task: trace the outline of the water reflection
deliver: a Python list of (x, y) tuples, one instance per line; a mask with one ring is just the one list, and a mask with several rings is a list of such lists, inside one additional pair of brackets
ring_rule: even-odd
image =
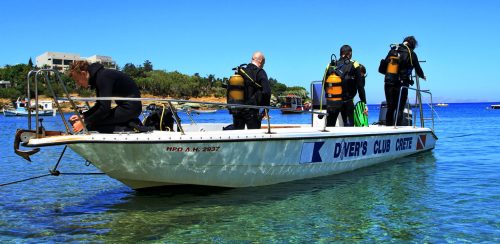
[[(169, 241), (218, 239), (235, 241), (269, 240), (274, 237), (278, 240), (288, 240), (294, 229), (306, 230), (303, 241), (307, 240), (308, 229), (312, 232), (322, 233), (318, 240), (352, 240), (377, 237), (380, 233), (380, 240), (395, 238), (401, 240), (413, 240), (419, 236), (419, 229), (426, 221), (426, 206), (421, 204), (423, 198), (428, 192), (435, 159), (431, 152), (405, 158), (344, 174), (261, 187), (232, 189), (212, 187), (186, 186), (142, 192), (129, 191), (125, 193), (118, 203), (110, 204), (105, 211), (87, 216), (84, 221), (90, 225), (73, 226), (78, 229), (97, 230), (105, 231), (99, 238), (106, 241), (129, 241), (158, 240)], [(107, 198), (116, 194), (104, 192), (96, 196), (81, 205), (90, 205), (90, 211), (96, 199)]]

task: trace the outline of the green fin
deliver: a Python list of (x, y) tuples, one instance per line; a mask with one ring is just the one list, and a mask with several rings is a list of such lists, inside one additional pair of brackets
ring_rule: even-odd
[(364, 102), (360, 101), (356, 103), (354, 111), (354, 123), (355, 127), (368, 127), (368, 116), (363, 113), (366, 105)]

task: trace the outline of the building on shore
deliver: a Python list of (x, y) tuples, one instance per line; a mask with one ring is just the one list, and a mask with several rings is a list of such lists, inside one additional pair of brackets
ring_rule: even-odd
[(36, 57), (36, 67), (44, 67), (54, 69), (61, 71), (66, 71), (74, 61), (86, 60), (90, 63), (99, 63), (103, 64), (106, 68), (115, 69), (117, 68), (116, 63), (110, 56), (94, 55), (87, 58), (79, 56), (80, 54), (69, 53), (55, 52), (46, 52)]
[(9, 81), (4, 80), (0, 80), (0, 88), (7, 88), (11, 87), (11, 82)]
[(116, 69), (117, 68), (116, 63), (110, 56), (94, 55), (87, 58), (85, 59), (90, 63), (99, 63), (103, 64), (105, 68), (114, 69)]

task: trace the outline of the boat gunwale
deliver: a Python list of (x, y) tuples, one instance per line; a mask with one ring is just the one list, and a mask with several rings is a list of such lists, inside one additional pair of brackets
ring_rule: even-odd
[[(114, 134), (68, 135), (64, 135), (64, 137), (68, 137), (68, 140), (54, 142), (38, 143), (24, 143), (23, 146), (28, 147), (41, 147), (76, 144), (151, 144), (174, 143), (205, 143), (209, 142), (216, 143), (239, 142), (268, 141), (301, 140), (320, 139), (343, 138), (374, 136), (399, 135), (425, 133), (431, 133), (435, 139), (438, 139), (434, 132), (429, 128), (415, 128), (411, 127), (413, 131), (406, 130), (402, 131), (369, 132), (354, 134), (331, 134), (331, 131), (323, 132), (329, 134), (316, 134), (309, 136), (283, 137), (271, 137), (274, 135), (279, 135), (279, 133), (266, 134), (268, 133), (260, 134), (260, 138), (254, 137), (258, 134), (252, 134), (253, 138), (239, 138), (242, 136), (237, 136), (237, 138), (216, 138), (208, 136), (204, 140), (202, 136), (201, 139), (192, 139), (192, 135), (175, 135), (175, 137), (180, 137), (180, 139), (172, 139), (172, 137), (163, 139), (151, 140), (150, 137), (133, 140), (112, 140), (108, 140), (101, 138), (99, 141), (93, 138), (80, 140), (73, 137), (82, 137), (86, 138), (98, 135), (101, 136), (111, 136), (136, 135), (136, 133), (124, 134)], [(38, 141), (43, 140), (48, 140), (52, 138), (58, 138), (63, 136), (53, 136), (49, 137), (36, 139), (30, 139)], [(143, 136), (148, 134), (153, 135), (152, 133), (137, 133), (137, 135)], [(323, 133), (321, 130), (316, 131)]]

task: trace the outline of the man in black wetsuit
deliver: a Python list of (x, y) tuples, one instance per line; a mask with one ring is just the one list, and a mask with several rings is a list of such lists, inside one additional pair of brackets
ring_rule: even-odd
[[(417, 41), (414, 36), (409, 36), (404, 39), (403, 43), (392, 47), (387, 56), (386, 60), (393, 55), (399, 57), (398, 69), (397, 74), (393, 74), (385, 73), (384, 86), (387, 106), (386, 119), (386, 125), (391, 126), (395, 124), (394, 121), (395, 112), (398, 106), (398, 99), (400, 94), (400, 90), (402, 86), (410, 87), (414, 83), (410, 76), (414, 67), (417, 75), (426, 81), (426, 77), (419, 63), (418, 57), (414, 51), (417, 45)], [(408, 95), (408, 89), (403, 89), (401, 92), (401, 97), (398, 112), (397, 125), (402, 125), (403, 121), (403, 113)], [(380, 67), (378, 71), (382, 71)]]
[[(70, 75), (76, 82), (78, 86), (95, 89), (97, 97), (119, 97), (140, 98), (140, 92), (135, 82), (128, 76), (120, 71), (109, 69), (105, 69), (103, 65), (98, 63), (89, 64), (85, 61), (75, 61), (70, 68)], [(88, 130), (104, 133), (111, 133), (115, 131), (123, 131), (132, 130), (134, 125), (140, 125), (139, 115), (142, 109), (141, 101), (115, 101), (117, 107), (111, 108), (111, 101), (98, 100), (94, 106), (87, 111), (83, 113), (83, 118)], [(83, 129), (83, 125), (76, 115), (70, 116), (70, 122), (73, 123), (73, 128), (76, 133)]]
[[(252, 56), (252, 61), (242, 70), (247, 74), (241, 74), (245, 81), (245, 105), (270, 106), (271, 90), (267, 74), (263, 68), (265, 63), (265, 58), (262, 52), (257, 51)], [(233, 112), (233, 123), (234, 129), (244, 129), (246, 124), (247, 129), (261, 129), (261, 121), (262, 117), (259, 112), (259, 109), (245, 108), (243, 109), (239, 109)]]
[[(364, 78), (360, 70), (360, 64), (356, 61), (351, 60), (352, 56), (352, 48), (348, 45), (343, 45), (340, 50), (340, 54), (341, 58), (337, 61), (336, 65), (341, 74), (342, 82), (342, 102), (333, 106), (327, 106), (327, 110), (329, 114), (327, 118), (327, 126), (335, 126), (339, 113), (341, 114), (344, 126), (349, 127), (354, 126), (354, 105), (353, 98), (359, 93), (359, 99), (366, 104), (365, 83)], [(368, 108), (365, 106), (364, 114), (368, 114)], [(332, 70), (328, 70), (327, 77), (334, 71)]]

